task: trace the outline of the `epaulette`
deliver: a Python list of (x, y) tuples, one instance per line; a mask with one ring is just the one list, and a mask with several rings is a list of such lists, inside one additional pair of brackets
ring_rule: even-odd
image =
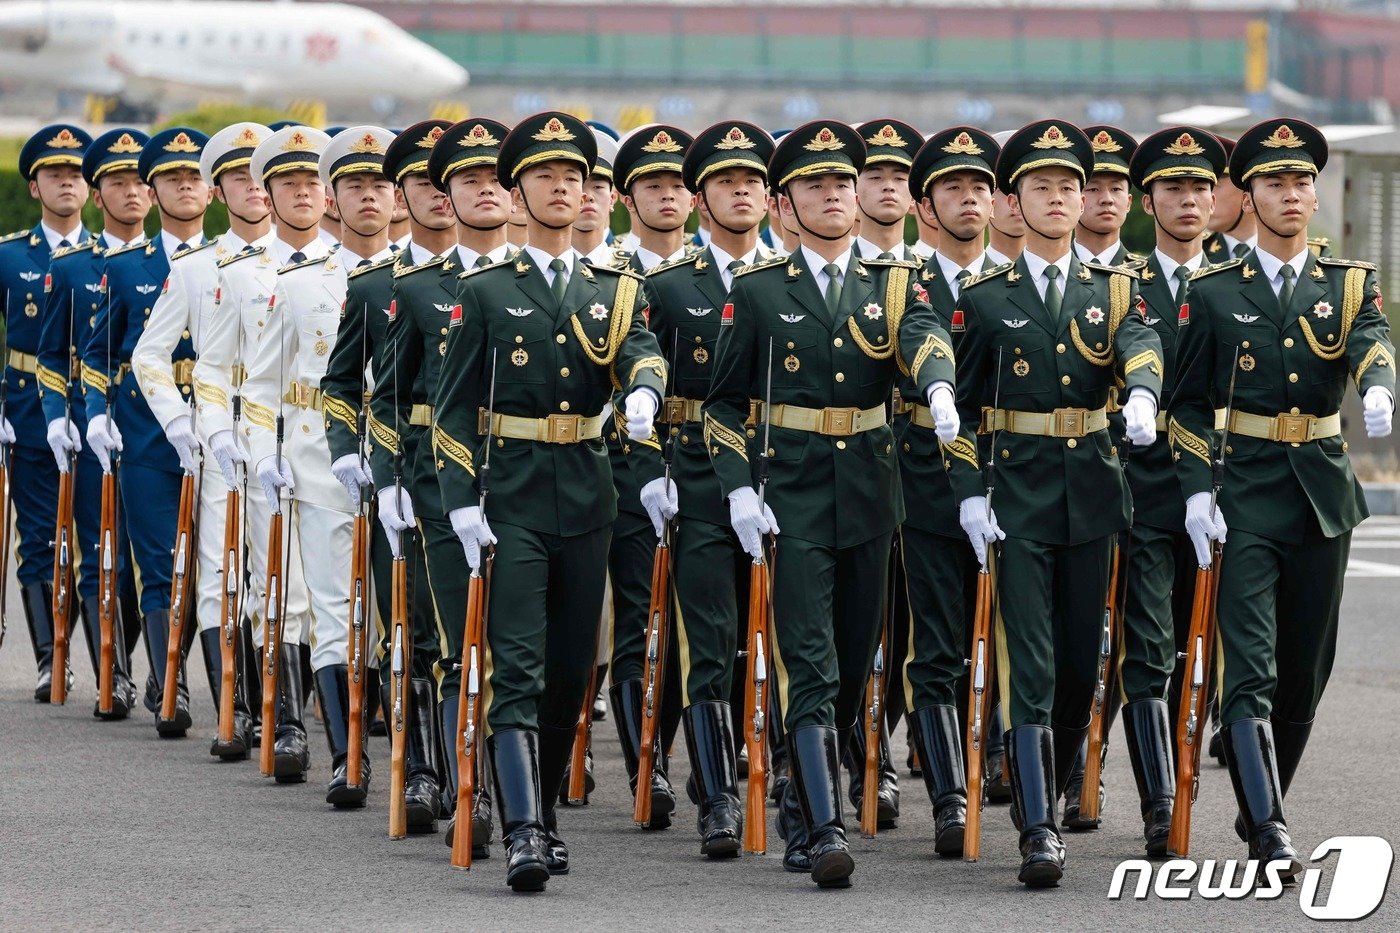
[(691, 252), (679, 258), (664, 262), (645, 273), (648, 277), (652, 275), (668, 269), (675, 268), (695, 263), (699, 258), (704, 249)]
[(858, 264), (868, 266), (897, 267), (903, 267), (913, 269), (918, 269), (922, 263), (916, 261), (897, 258), (885, 260), (875, 258), (858, 260)]
[(25, 229), (0, 237), (0, 244), (26, 238), (30, 235), (31, 229)]
[(263, 245), (241, 251), (218, 262), (216, 267), (221, 269), (245, 258), (261, 255), (267, 250)]
[(213, 238), (198, 246), (190, 248), (179, 253), (172, 257), (172, 262), (176, 259), (182, 259), (195, 254), (209, 247), (217, 244), (219, 238)]
[(149, 241), (140, 241), (142, 242), (129, 243), (108, 252), (105, 254), (109, 259), (138, 250), (144, 250), (150, 244)]
[(1006, 273), (1014, 268), (1014, 262), (1009, 262), (995, 266), (990, 269), (985, 269), (980, 273), (965, 280), (962, 286), (963, 290)]
[(464, 270), (457, 275), (458, 280), (463, 279), (484, 271), (510, 264), (514, 261), (514, 254), (509, 254), (500, 260), (491, 263), (485, 266), (475, 266)]
[(96, 247), (98, 242), (96, 238), (92, 238), (85, 242), (71, 246), (57, 249), (51, 256), (51, 260), (55, 260), (92, 249)]
[(375, 262), (370, 265), (353, 269), (348, 272), (347, 278), (352, 279), (374, 270), (382, 268), (397, 261), (397, 254), (392, 254), (389, 256)]
[(1138, 278), (1137, 271), (1124, 265), (1114, 266), (1101, 264), (1094, 262), (1081, 261), (1081, 266), (1095, 270), (1111, 274), (1120, 274), (1127, 275), (1135, 279)]
[(1147, 259), (1147, 256), (1129, 251), (1126, 251), (1126, 256), (1124, 264), (1133, 263), (1145, 263)]
[(610, 266), (606, 265), (602, 266), (595, 265), (590, 267), (595, 272), (605, 271), (634, 278), (640, 281), (644, 281), (646, 277), (642, 274), (637, 272), (626, 266)]
[(1374, 263), (1356, 260), (1343, 259), (1332, 257), (1315, 257), (1317, 263), (1321, 264), (1348, 267), (1360, 268), (1372, 271), (1376, 271), (1378, 267)]
[(300, 262), (283, 266), (278, 269), (278, 275), (295, 270), (312, 266), (319, 266), (323, 265), (329, 260), (330, 255), (307, 259)]
[(1130, 254), (1130, 258), (1126, 259), (1118, 268), (1125, 268), (1137, 272), (1147, 266), (1148, 261), (1146, 257), (1141, 256), (1137, 256)]
[(1194, 281), (1205, 276), (1225, 270), (1237, 267), (1243, 264), (1243, 258), (1235, 258), (1222, 263), (1207, 266), (1203, 266), (1190, 275), (1188, 281)]
[(408, 266), (404, 268), (395, 270), (393, 277), (397, 279), (419, 271), (435, 267), (445, 262), (447, 257), (444, 255), (440, 255), (420, 264)]
[(788, 261), (788, 257), (780, 256), (776, 256), (760, 262), (756, 262), (736, 272), (734, 277), (744, 276), (763, 269), (774, 267), (782, 265)]
[(1316, 246), (1325, 247), (1330, 246), (1330, 238), (1325, 236), (1307, 237), (1307, 244), (1310, 246)]

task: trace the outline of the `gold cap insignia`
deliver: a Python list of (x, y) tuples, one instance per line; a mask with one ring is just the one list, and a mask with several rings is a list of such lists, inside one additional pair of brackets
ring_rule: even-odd
[(108, 152), (116, 154), (131, 154), (141, 152), (142, 146), (128, 133), (122, 133), (121, 136), (108, 147)]
[(1122, 146), (1118, 144), (1106, 130), (1100, 130), (1091, 141), (1092, 148), (1094, 152), (1118, 152), (1122, 150)]
[(1056, 125), (1051, 125), (1038, 139), (1031, 144), (1034, 149), (1072, 149), (1072, 144), (1061, 130)]
[(199, 146), (190, 138), (188, 134), (182, 131), (178, 133), (163, 148), (165, 152), (180, 153), (195, 153), (199, 152)]
[(443, 134), (443, 128), (439, 126), (433, 126), (416, 145), (421, 148), (431, 149), (441, 137)]
[(832, 151), (844, 149), (845, 145), (833, 130), (829, 127), (823, 126), (808, 144), (803, 147), (807, 150), (815, 152)]
[(260, 144), (261, 140), (257, 133), (250, 127), (244, 129), (242, 133), (231, 143), (231, 148), (254, 148)]
[(314, 146), (305, 134), (301, 130), (297, 130), (290, 134), (280, 150), (286, 152), (299, 151), (310, 151), (314, 150)]
[(366, 132), (359, 140), (349, 146), (349, 151), (359, 153), (382, 154), (386, 151), (380, 144), (376, 136), (371, 132)]
[(493, 146), (499, 145), (499, 140), (482, 124), (475, 124), (463, 138), (459, 140), (459, 145), (466, 147)]
[(736, 125), (726, 133), (721, 141), (715, 144), (714, 149), (721, 150), (752, 149), (756, 144)]
[(542, 142), (557, 141), (570, 141), (575, 139), (575, 135), (567, 129), (557, 117), (551, 117), (540, 132), (533, 134), (532, 139)]
[(51, 139), (47, 141), (45, 145), (49, 148), (71, 149), (82, 148), (82, 144), (69, 129), (63, 128)]
[(892, 125), (886, 124), (877, 132), (865, 140), (870, 146), (884, 146), (901, 148), (907, 146), (906, 142), (899, 134)]
[(1204, 148), (1198, 144), (1190, 133), (1183, 132), (1173, 143), (1164, 149), (1165, 154), (1178, 155), (1200, 155), (1204, 153)]
[(1261, 141), (1262, 146), (1270, 148), (1298, 148), (1304, 146), (1303, 142), (1293, 130), (1286, 124), (1281, 124), (1270, 137)]
[(657, 132), (650, 142), (642, 147), (642, 151), (647, 153), (678, 152), (682, 151), (683, 147), (677, 143), (665, 129)]
[(984, 151), (967, 132), (963, 131), (950, 143), (942, 147), (942, 151), (951, 154), (982, 155)]

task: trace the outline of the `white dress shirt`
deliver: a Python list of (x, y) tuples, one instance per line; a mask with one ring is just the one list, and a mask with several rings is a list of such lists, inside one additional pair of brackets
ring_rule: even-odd
[(1295, 272), (1295, 285), (1301, 278), (1302, 272), (1309, 252), (1306, 248), (1286, 262), (1261, 249), (1256, 249), (1256, 255), (1262, 271), (1270, 284), (1275, 295), (1279, 296), (1284, 279), (1280, 273), (1284, 265), (1291, 266)]
[[(463, 269), (470, 270), (475, 268), (477, 260), (482, 254), (459, 243), (456, 248)], [(503, 244), (489, 251), (485, 254), (489, 261), (493, 263), (503, 261), (509, 253), (510, 249), (509, 244)]]
[(1076, 240), (1073, 244), (1074, 250), (1081, 262), (1089, 262), (1101, 265), (1113, 265), (1113, 261), (1121, 246), (1121, 241), (1115, 241), (1108, 249), (1101, 253), (1095, 254)]
[(533, 245), (526, 245), (523, 249), (533, 260), (547, 282), (552, 288), (555, 274), (554, 270), (550, 269), (550, 263), (557, 258), (564, 260), (566, 267), (566, 288), (568, 280), (576, 270), (578, 264), (583, 259), (580, 253), (571, 247), (563, 254), (557, 257)]
[[(1040, 297), (1044, 301), (1049, 280), (1045, 275), (1045, 270), (1051, 263), (1029, 251), (1022, 254), (1031, 277)], [(1058, 287), (1062, 298), (1066, 292), (1071, 256), (1067, 253), (1053, 263), (1060, 271)]]
[[(828, 261), (804, 244), (800, 249), (809, 268), (812, 272), (818, 291), (825, 296), (830, 278), (825, 271)], [(843, 279), (846, 272), (849, 267), (851, 256), (850, 247), (833, 261), (841, 271), (839, 276)]]
[(972, 275), (977, 275), (988, 266), (988, 254), (984, 251), (974, 261), (965, 268), (958, 265), (936, 250), (933, 255), (937, 260), (939, 268), (942, 273), (955, 301), (960, 297), (961, 285), (958, 279), (958, 274), (963, 271), (967, 271)]
[(753, 264), (758, 258), (758, 247), (756, 246), (743, 256), (735, 257), (730, 255), (711, 241), (709, 247), (715, 262), (720, 272), (726, 290), (731, 289), (734, 274), (728, 270), (729, 264), (737, 259), (746, 265)]

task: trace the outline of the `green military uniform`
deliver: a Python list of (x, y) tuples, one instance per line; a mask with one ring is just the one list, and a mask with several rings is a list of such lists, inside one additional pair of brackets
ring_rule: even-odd
[[(922, 773), (935, 814), (935, 852), (954, 856), (962, 851), (966, 804), (966, 790), (960, 712), (965, 705), (965, 669), (975, 596), (977, 559), (958, 521), (958, 501), (948, 477), (947, 464), (956, 455), (976, 463), (976, 451), (960, 441), (946, 448), (940, 444), (929, 409), (920, 403), (916, 384), (908, 377), (900, 378), (895, 431), (907, 514), (902, 529), (902, 562), (911, 616), (904, 673), (911, 741), (918, 752)], [(933, 134), (916, 153), (908, 182), (916, 200), (932, 196), (931, 188), (938, 179), (958, 171), (985, 174), (989, 188), (994, 184), (994, 166), (1000, 147), (990, 135), (971, 127), (957, 126)], [(947, 275), (946, 264), (936, 252), (921, 268), (916, 281), (945, 331), (952, 329), (955, 304), (964, 280), (984, 270), (985, 253), (968, 269)]]
[[(1180, 358), (1194, 362), (1182, 370), (1173, 407), (1172, 441), (1182, 488), (1188, 499), (1212, 488), (1210, 432), (1234, 382), (1218, 508), (1230, 525), (1220, 570), (1217, 612), (1223, 661), (1222, 736), (1251, 857), (1291, 859), (1291, 871), (1301, 870), (1287, 834), (1281, 803), (1301, 757), (1332, 666), (1351, 530), (1368, 515), (1341, 436), (1339, 408), (1350, 378), (1364, 395), (1378, 386), (1394, 400), (1394, 354), (1374, 266), (1368, 263), (1316, 258), (1309, 250), (1282, 260), (1257, 249), (1245, 257), (1196, 274), (1180, 316)], [(1319, 131), (1300, 120), (1274, 118), (1244, 133), (1231, 156), (1231, 175), (1243, 187), (1280, 173), (1317, 173), (1325, 164), (1328, 149)]]
[[(760, 454), (771, 463), (766, 497), (782, 528), (773, 569), (773, 658), (795, 784), (788, 796), (801, 806), (808, 844), (793, 846), (802, 831), (785, 816), (789, 868), (800, 869), (806, 860), (818, 884), (846, 884), (850, 872), (840, 800), (837, 728), (855, 728), (883, 617), (891, 535), (904, 516), (892, 435), (885, 408), (900, 372), (909, 371), (922, 393), (952, 376), (951, 346), (927, 304), (916, 297), (911, 266), (896, 262), (860, 261), (848, 249), (845, 261), (813, 268), (804, 249), (788, 259), (759, 264), (736, 277), (724, 312), (712, 387), (703, 410), (705, 439), (725, 496), (753, 486)], [(857, 175), (864, 160), (864, 140), (847, 125), (818, 120), (792, 132), (776, 148), (769, 166), (769, 178), (782, 191), (795, 178), (832, 174)], [(754, 437), (749, 437), (750, 399), (762, 398), (771, 372), (772, 397)], [(828, 290), (830, 306), (815, 273), (834, 268), (842, 283)], [(772, 437), (765, 452), (760, 439), (768, 429)]]
[[(967, 282), (957, 303), (952, 330), (958, 335), (958, 407), (963, 429), (949, 461), (952, 485), (960, 503), (986, 495), (987, 489), (973, 454), (979, 432), (989, 438), (995, 473), (995, 510), (1005, 534), (997, 582), (1000, 610), (994, 635), (1015, 802), (1022, 817), (1023, 882), (1054, 883), (1063, 867), (1063, 847), (1055, 827), (1055, 803), (1087, 728), (1108, 579), (1111, 537), (1129, 525), (1129, 500), (1115, 445), (1108, 433), (1105, 406), (1115, 380), (1159, 395), (1162, 369), (1159, 341), (1140, 317), (1136, 278), (1130, 271), (1081, 263), (1072, 252), (1052, 266), (1028, 254)], [(1042, 120), (1018, 131), (1004, 144), (997, 163), (997, 188), (1014, 194), (1019, 177), (1033, 167), (1055, 166), (1070, 170), (1083, 180), (1094, 166), (1090, 141), (1076, 126)], [(1038, 292), (1031, 261), (1060, 273), (1052, 282), (1062, 297), (1057, 316)]]
[[(664, 363), (645, 325), (642, 281), (631, 273), (584, 265), (575, 250), (541, 265), (529, 246), (512, 260), (469, 273), (461, 282), (446, 341), (442, 380), (437, 388), (434, 437), (443, 507), (449, 514), (478, 505), (477, 465), (483, 463), (486, 428), (491, 433), (491, 497), (485, 508), (498, 544), (489, 597), (483, 715), (495, 766), (497, 794), (508, 851), (508, 881), (517, 889), (542, 889), (547, 858), (556, 871), (567, 869), (567, 851), (554, 829), (554, 807), (594, 659), (609, 539), (618, 508), (603, 436), (614, 386), (655, 392), (658, 402), (664, 389)], [(510, 188), (525, 167), (561, 161), (579, 163), (586, 178), (596, 152), (592, 134), (582, 122), (561, 113), (544, 113), (523, 121), (504, 139), (497, 169), (502, 186)], [(555, 276), (568, 276), (561, 299), (551, 290)], [(494, 371), (494, 420), (485, 421)]]

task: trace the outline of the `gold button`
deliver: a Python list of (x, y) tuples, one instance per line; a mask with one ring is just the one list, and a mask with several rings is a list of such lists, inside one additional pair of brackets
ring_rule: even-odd
[(1096, 350), (1101, 350), (1104, 348), (1104, 344), (1101, 342), (1096, 342), (1095, 347)]
[(565, 335), (561, 333), (556, 335), (556, 343), (561, 345), (565, 343), (566, 339)]
[(1005, 459), (1009, 458), (1009, 449), (1002, 449), (1001, 454), (1002, 458)]
[(303, 433), (310, 434), (310, 428), (308, 424), (303, 424), (302, 429)]
[(842, 450), (846, 449), (846, 444), (844, 440), (839, 440), (835, 443), (838, 450)]
[(22, 378), (18, 380), (18, 386), (23, 389), (26, 385), (26, 380)]
[(1065, 446), (1072, 450), (1079, 446), (1079, 442), (1071, 437), (1069, 440), (1065, 441)]
[(1061, 377), (1061, 381), (1063, 385), (1069, 385), (1071, 382), (1071, 378), (1068, 374)]
[(789, 341), (786, 345), (788, 349), (794, 349), (795, 347), (795, 343), (791, 341)]
[(182, 339), (188, 339), (191, 337), (191, 333), (188, 329), (184, 329), (182, 333)]
[(1056, 349), (1058, 353), (1062, 353), (1066, 352), (1066, 345), (1062, 343), (1058, 343)]
[(617, 432), (610, 432), (607, 438), (611, 441), (617, 441), (618, 437)]
[(570, 404), (567, 400), (560, 402), (560, 410), (567, 412), (570, 408)]
[(1334, 335), (1329, 333), (1326, 339), (1330, 341), (1334, 339)]
[(1299, 377), (1297, 373), (1291, 373), (1287, 376), (1290, 383), (1296, 383)]
[(1344, 441), (1342, 447), (1343, 445), (1343, 451), (1344, 453), (1348, 451), (1349, 450), (1349, 446), (1348, 442)]
[[(774, 448), (769, 448), (767, 452), (767, 456), (772, 457), (776, 455)], [(716, 451), (717, 453), (717, 448)]]
[(911, 451), (911, 445), (905, 442), (902, 446), (902, 450), (907, 453)]
[(1232, 445), (1227, 445), (1226, 448), (1226, 453), (1229, 454), (1233, 454), (1233, 449)]
[(1292, 447), (1296, 448), (1300, 447), (1300, 443), (1296, 442), (1292, 442), (1291, 445)]
[(150, 388), (147, 392), (148, 396), (153, 397), (154, 395), (154, 390)]
[(1022, 352), (1021, 348), (1019, 346), (1014, 348), (1014, 353), (1017, 354), (1021, 354)]
[(1250, 341), (1246, 340), (1241, 343), (1242, 348), (1247, 349), (1251, 347)]
[(515, 343), (519, 344), (523, 343), (523, 339), (524, 339), (522, 335), (515, 335)]
[(1110, 447), (1110, 456), (1117, 456), (1117, 450), (1116, 445)]
[(566, 378), (570, 376), (570, 370), (567, 366), (560, 369), (560, 375)]
[(680, 442), (684, 445), (688, 445), (689, 441), (688, 435), (681, 435)]
[(496, 443), (498, 448), (504, 448), (504, 440), (500, 438), (497, 438)]
[(264, 322), (262, 320), (258, 320), (255, 324), (260, 328), (264, 326)]
[(838, 348), (843, 346), (843, 341), (841, 337), (836, 337), (833, 341), (833, 345)]
[(1294, 415), (1300, 414), (1300, 410), (1297, 406), (1290, 408), (1290, 413)]
[(446, 336), (448, 332), (448, 328), (444, 327), (440, 329), (440, 335), (442, 336)]
[(751, 428), (752, 429), (746, 429), (746, 436), (750, 438), (756, 437), (756, 430)]
[(838, 383), (843, 382), (845, 378), (843, 373), (837, 372), (835, 375), (835, 379)]
[(887, 455), (891, 452), (892, 446), (893, 445), (887, 444), (886, 447), (885, 452)]
[(317, 329), (316, 332), (316, 336), (324, 336), (323, 332), (321, 329)]
[(1294, 346), (1294, 339), (1290, 337), (1284, 339), (1284, 345), (1286, 348), (1290, 348)]

